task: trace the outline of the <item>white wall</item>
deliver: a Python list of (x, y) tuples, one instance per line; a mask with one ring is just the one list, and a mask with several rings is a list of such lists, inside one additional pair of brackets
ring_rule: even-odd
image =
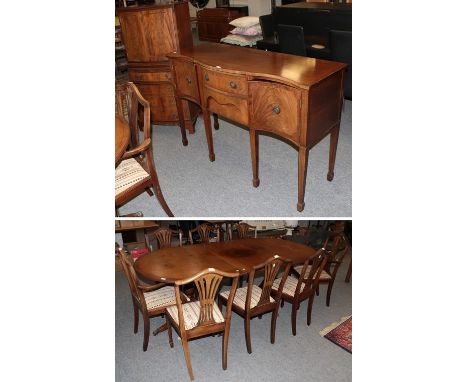
[[(248, 5), (249, 9), (249, 15), (254, 16), (259, 16), (271, 13), (271, 0), (230, 0), (230, 5)], [(189, 10), (192, 17), (196, 16), (196, 8), (192, 6), (189, 1)], [(216, 8), (216, 0), (210, 0), (206, 8)], [(281, 2), (280, 0), (276, 0), (278, 6)]]

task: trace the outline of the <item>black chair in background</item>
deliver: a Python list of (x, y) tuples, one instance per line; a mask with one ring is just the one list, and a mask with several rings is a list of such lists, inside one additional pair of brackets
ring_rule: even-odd
[(307, 56), (303, 27), (301, 26), (290, 25), (278, 24), (278, 35), (280, 50), (283, 53), (301, 56)]
[(331, 55), (331, 60), (340, 62), (345, 63), (349, 65), (345, 74), (344, 93), (344, 98), (351, 100), (352, 98), (352, 32), (350, 31), (334, 30), (330, 30), (329, 35), (329, 40)]
[(274, 38), (275, 26), (275, 21), (273, 13), (268, 15), (264, 15), (259, 17), (259, 20), (262, 32), (263, 38), (264, 39), (270, 38)]

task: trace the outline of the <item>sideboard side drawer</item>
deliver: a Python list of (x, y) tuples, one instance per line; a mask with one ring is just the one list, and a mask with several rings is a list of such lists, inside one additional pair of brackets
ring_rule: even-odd
[(202, 75), (201, 78), (205, 87), (209, 87), (217, 90), (232, 94), (243, 96), (247, 96), (248, 92), (247, 80), (245, 76), (222, 72), (222, 71), (211, 70), (202, 66), (201, 68)]
[(262, 81), (249, 81), (249, 105), (250, 127), (254, 129), (271, 132), (279, 135), (298, 143), (299, 141), (299, 136), (301, 100), (301, 90), (286, 85)]
[(196, 73), (195, 66), (192, 62), (188, 62), (183, 60), (174, 59), (172, 61), (175, 79), (174, 79), (177, 86), (177, 90), (180, 95), (189, 97), (195, 100), (199, 103), (200, 99), (198, 90), (197, 77)]

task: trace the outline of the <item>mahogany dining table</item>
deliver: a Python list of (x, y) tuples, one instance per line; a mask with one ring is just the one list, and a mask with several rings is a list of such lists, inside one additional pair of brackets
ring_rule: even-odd
[(118, 114), (115, 114), (115, 164), (119, 161), (123, 155), (129, 143), (130, 139), (130, 129), (128, 124), (124, 118)]
[(178, 280), (186, 279), (208, 268), (213, 268), (227, 272), (238, 272), (242, 275), (250, 272), (253, 266), (261, 264), (275, 255), (291, 261), (295, 265), (302, 264), (307, 258), (316, 254), (318, 250), (296, 242), (274, 238), (248, 238), (216, 243), (199, 244), (159, 249), (141, 257), (135, 262), (134, 268), (139, 275), (149, 280), (158, 282), (173, 283)]

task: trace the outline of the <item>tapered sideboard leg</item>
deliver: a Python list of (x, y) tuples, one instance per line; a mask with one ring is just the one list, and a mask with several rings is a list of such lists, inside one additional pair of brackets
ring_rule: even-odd
[(207, 109), (203, 109), (202, 112), (203, 112), (203, 116), (206, 135), (209, 152), (209, 157), (210, 161), (214, 161), (215, 159), (214, 149), (213, 144), (213, 140), (211, 126), (211, 122), (210, 113)]
[(331, 130), (330, 137), (330, 141), (329, 162), (329, 168), (327, 176), (327, 181), (332, 181), (334, 177), (334, 170), (336, 154), (339, 134), (340, 124), (338, 124)]
[(300, 145), (299, 149), (298, 162), (298, 196), (297, 211), (302, 212), (305, 206), (304, 199), (305, 190), (307, 173), (309, 148), (305, 147), (301, 147)]
[(251, 129), (250, 131), (250, 135), (251, 157), (252, 164), (253, 178), (253, 186), (258, 188), (259, 184), (258, 171), (258, 132), (255, 130)]
[(183, 110), (182, 102), (181, 98), (177, 97), (175, 97), (176, 102), (176, 106), (178, 114), (179, 124), (181, 130), (182, 140), (183, 145), (186, 146), (188, 145), (188, 142), (186, 134), (185, 124), (185, 120)]

